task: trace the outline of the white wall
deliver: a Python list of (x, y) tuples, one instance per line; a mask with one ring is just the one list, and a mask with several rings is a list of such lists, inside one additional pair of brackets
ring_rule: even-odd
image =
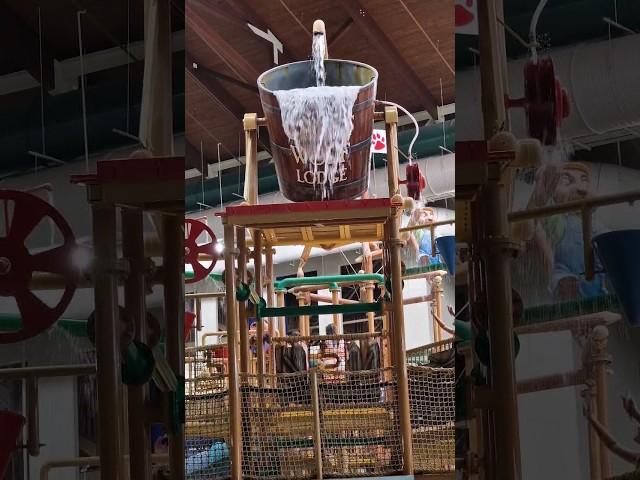
[[(583, 411), (582, 387), (572, 387), (519, 396), (520, 433), (523, 480), (589, 478), (588, 431)], [(629, 393), (640, 403), (640, 331), (632, 329), (622, 320), (610, 327), (609, 348), (613, 361), (608, 387), (610, 430), (622, 444), (633, 448), (637, 427), (631, 423), (621, 407), (621, 396)], [(520, 336), (521, 350), (516, 363), (518, 381), (539, 376), (573, 371), (582, 367), (582, 349), (569, 332), (529, 335)], [(617, 475), (631, 470), (631, 466), (613, 456), (613, 473)]]

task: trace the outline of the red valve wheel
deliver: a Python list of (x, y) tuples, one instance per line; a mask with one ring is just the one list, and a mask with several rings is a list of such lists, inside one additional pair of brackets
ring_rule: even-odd
[(418, 163), (414, 163), (412, 164), (408, 164), (405, 169), (406, 179), (400, 183), (406, 184), (407, 192), (408, 196), (409, 196), (415, 200), (420, 200), (420, 194), (426, 186), (426, 180), (424, 176), (421, 172)]
[(538, 139), (545, 145), (553, 145), (557, 142), (558, 131), (562, 121), (569, 116), (569, 101), (567, 93), (556, 76), (553, 62), (551, 58), (540, 58), (537, 62), (529, 61), (524, 66), (524, 99), (506, 99), (507, 108), (524, 107), (526, 114), (528, 131), (531, 136)]
[[(202, 222), (190, 219), (185, 219), (185, 235), (184, 250), (185, 264), (190, 264), (193, 270), (194, 277), (185, 279), (186, 284), (196, 283), (206, 278), (213, 269), (219, 256), (215, 249), (217, 242), (216, 236), (210, 228)], [(200, 254), (210, 255), (212, 258), (211, 264), (206, 268), (199, 260)], [(210, 236), (211, 241), (199, 245), (195, 242), (204, 231)]]
[[(62, 215), (47, 202), (33, 195), (24, 192), (9, 190), (0, 190), (0, 229), (0, 258), (0, 297), (14, 297), (23, 323), (21, 329), (16, 331), (0, 331), (0, 344), (17, 342), (36, 336), (54, 324), (62, 315), (73, 297), (77, 284), (79, 275), (72, 262), (72, 256), (76, 248), (76, 242), (72, 230)], [(51, 307), (34, 294), (30, 285), (35, 272), (49, 273), (64, 280), (64, 291), (57, 304)], [(38, 225), (45, 219), (49, 219), (62, 235), (62, 244), (36, 253), (31, 252), (25, 241)]]

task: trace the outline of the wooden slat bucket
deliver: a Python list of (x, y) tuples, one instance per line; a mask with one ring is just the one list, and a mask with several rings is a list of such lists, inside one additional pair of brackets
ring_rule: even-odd
[[(278, 101), (273, 91), (313, 87), (316, 81), (312, 61), (296, 62), (276, 67), (262, 74), (258, 79), (258, 87), (270, 137), (271, 146), (280, 188), (286, 198), (296, 202), (320, 200), (352, 199), (361, 195), (368, 187), (368, 171), (378, 73), (375, 69), (365, 64), (352, 61), (325, 59), (326, 86), (361, 86), (353, 108), (353, 130), (351, 134), (343, 172), (336, 180), (328, 196), (323, 197), (323, 190), (314, 183), (314, 172), (297, 161), (291, 148), (291, 141), (284, 132)], [(317, 166), (320, 172), (325, 166)]]

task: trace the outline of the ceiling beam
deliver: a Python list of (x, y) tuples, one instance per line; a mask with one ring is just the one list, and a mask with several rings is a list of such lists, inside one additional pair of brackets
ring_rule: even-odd
[[(210, 97), (217, 104), (233, 119), (237, 122), (239, 129), (243, 129), (243, 120), (246, 108), (228, 92), (217, 78), (209, 71), (198, 63), (197, 59), (190, 54), (187, 54), (186, 63), (186, 72)], [(270, 153), (270, 144), (268, 135), (264, 127), (258, 131), (259, 135), (258, 138), (259, 145)]]
[(194, 168), (201, 172), (207, 179), (208, 175), (208, 164), (213, 162), (204, 155), (204, 160), (205, 164), (203, 169), (202, 162), (202, 158), (201, 154), (200, 149), (195, 147), (190, 141), (185, 138), (185, 170), (188, 170)]
[(206, 68), (202, 67), (191, 55), (187, 54), (186, 71), (189, 76), (209, 95), (211, 99), (219, 105), (232, 118), (241, 126), (245, 110), (242, 104), (233, 97), (224, 87), (219, 80), (209, 73)]
[(336, 31), (327, 41), (327, 46), (330, 52), (331, 47), (337, 43), (344, 35), (350, 31), (354, 23), (352, 18), (350, 16)]
[(341, 0), (339, 3), (348, 13), (367, 38), (370, 44), (374, 46), (379, 53), (395, 70), (397, 74), (413, 92), (425, 108), (433, 118), (437, 118), (437, 109), (438, 103), (435, 97), (412, 69), (398, 50), (370, 14), (369, 15), (358, 0)]
[(207, 72), (207, 74), (218, 79), (230, 84), (232, 84), (238, 87), (251, 92), (254, 94), (258, 94), (259, 92), (257, 85), (251, 85), (243, 82), (231, 76), (222, 73), (207, 67), (199, 63), (191, 56), (187, 53), (186, 61), (189, 62), (193, 65), (194, 61), (200, 71), (201, 70)]
[(192, 0), (186, 3), (186, 13), (185, 20), (187, 25), (207, 46), (212, 52), (216, 54), (239, 79), (248, 84), (255, 84), (259, 74), (257, 70), (214, 28), (211, 19), (212, 15), (209, 8), (198, 0)]
[[(6, 58), (20, 59), (20, 64), (15, 66), (16, 70), (25, 70), (39, 82), (42, 74), (42, 83), (45, 92), (55, 89), (54, 57), (46, 48), (47, 42), (42, 41), (42, 61), (40, 61), (40, 43), (39, 33), (31, 28), (26, 21), (3, 2), (0, 8), (0, 28), (4, 36), (11, 39), (10, 45), (6, 44), (4, 48), (12, 50), (11, 55)], [(39, 66), (42, 65), (42, 73)]]

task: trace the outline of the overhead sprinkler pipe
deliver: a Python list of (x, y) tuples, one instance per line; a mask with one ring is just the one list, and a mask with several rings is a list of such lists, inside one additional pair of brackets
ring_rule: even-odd
[(537, 25), (543, 9), (546, 6), (547, 0), (540, 0), (532, 17), (529, 34), (530, 48), (532, 58), (535, 64), (537, 62)]
[(376, 100), (376, 104), (377, 103), (389, 106), (394, 106), (399, 109), (404, 113), (411, 119), (413, 123), (415, 128), (415, 132), (413, 137), (409, 145), (408, 150), (409, 163), (411, 164), (414, 158), (413, 153), (413, 147), (415, 143), (418, 138), (420, 131), (419, 126), (414, 116), (410, 112), (400, 105), (393, 102), (388, 101)]

